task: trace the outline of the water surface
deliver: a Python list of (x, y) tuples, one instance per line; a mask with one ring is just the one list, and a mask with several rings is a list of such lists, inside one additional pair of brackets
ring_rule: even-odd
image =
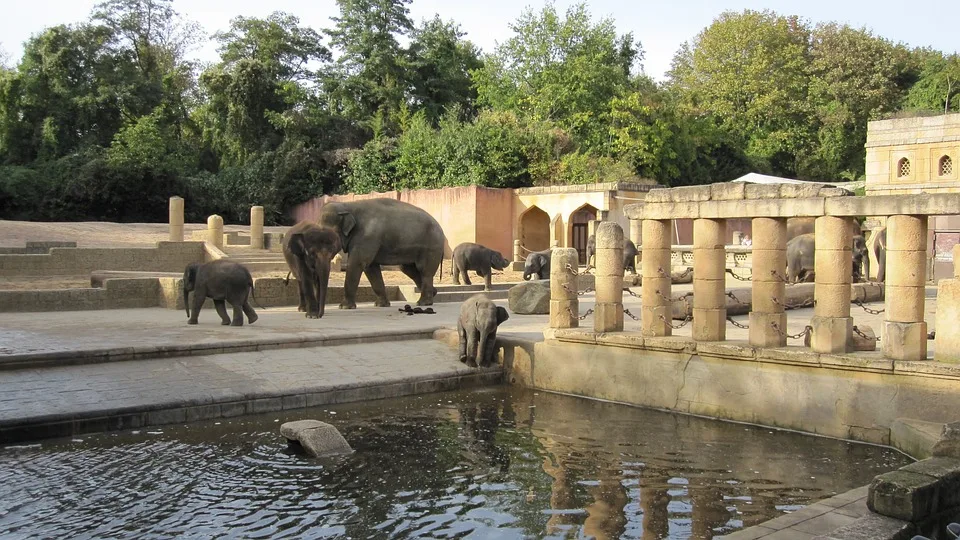
[[(819, 500), (868, 483), (875, 475), (909, 463), (908, 457), (889, 449), (525, 390), (505, 388), (438, 394), (82, 437), (0, 449), (0, 535), (17, 537), (126, 538), (335, 538), (709, 538), (753, 525)], [(324, 459), (309, 458), (292, 451), (278, 433), (281, 421), (316, 418), (336, 425), (356, 451), (351, 455)]]

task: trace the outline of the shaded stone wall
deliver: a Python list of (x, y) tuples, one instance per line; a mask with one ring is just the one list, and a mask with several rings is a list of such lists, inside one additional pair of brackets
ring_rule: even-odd
[(85, 275), (97, 270), (115, 270), (181, 272), (190, 262), (202, 262), (204, 258), (204, 246), (202, 242), (158, 242), (156, 248), (51, 248), (49, 254), (0, 255), (0, 276), (12, 277), (21, 276)]

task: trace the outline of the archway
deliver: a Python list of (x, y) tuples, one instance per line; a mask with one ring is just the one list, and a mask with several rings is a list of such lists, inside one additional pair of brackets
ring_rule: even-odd
[(563, 247), (565, 238), (563, 221), (561, 215), (558, 214), (553, 218), (551, 227), (552, 231), (552, 242), (556, 242), (557, 247)]
[(589, 234), (589, 222), (597, 220), (598, 210), (590, 204), (584, 204), (572, 213), (569, 219), (571, 235), (569, 245), (578, 250), (580, 264), (587, 264), (586, 255), (586, 247)]
[(522, 252), (524, 256), (532, 251), (539, 251), (548, 249), (550, 244), (550, 219), (547, 213), (535, 206), (532, 206), (521, 215), (519, 219), (519, 238), (522, 246), (526, 251)]

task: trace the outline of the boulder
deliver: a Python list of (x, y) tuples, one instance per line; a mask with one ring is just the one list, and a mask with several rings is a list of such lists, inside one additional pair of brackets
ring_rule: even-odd
[(933, 456), (942, 457), (950, 457), (960, 459), (960, 422), (952, 422), (954, 423), (945, 424), (941, 433), (940, 439), (934, 445), (932, 451)]
[(549, 280), (538, 280), (521, 283), (509, 289), (508, 294), (508, 302), (509, 308), (513, 313), (522, 315), (527, 314), (549, 314), (550, 302), (550, 289)]
[(299, 444), (309, 455), (316, 457), (322, 457), (353, 452), (349, 444), (334, 426), (317, 420), (301, 420), (282, 424), (280, 428), (281, 435), (291, 443)]

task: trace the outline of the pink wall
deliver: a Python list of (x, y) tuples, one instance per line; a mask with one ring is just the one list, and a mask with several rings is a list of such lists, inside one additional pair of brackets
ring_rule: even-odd
[(509, 261), (513, 259), (514, 230), (516, 226), (514, 222), (514, 203), (515, 199), (513, 191), (508, 189), (477, 188), (476, 238), (475, 242), (500, 252)]

